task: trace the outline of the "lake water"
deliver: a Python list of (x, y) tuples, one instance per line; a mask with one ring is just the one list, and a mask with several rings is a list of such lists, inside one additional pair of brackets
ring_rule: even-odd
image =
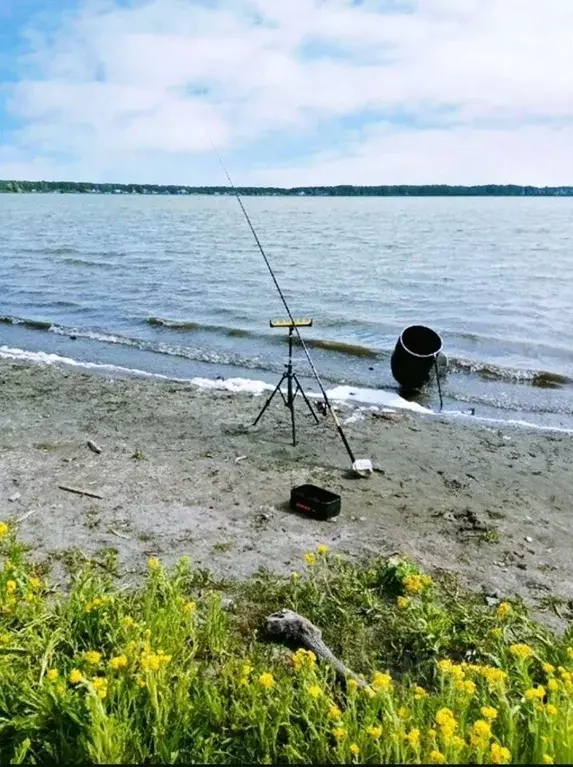
[[(261, 197), (243, 199), (295, 316), (313, 317), (314, 327), (301, 331), (310, 343), (313, 360), (326, 382), (389, 391), (397, 389), (390, 370), (390, 355), (402, 329), (409, 324), (427, 324), (441, 334), (450, 366), (442, 383), (446, 410), (475, 409), (476, 415), (567, 428), (573, 427), (573, 198), (347, 198)], [(285, 317), (285, 310), (234, 197), (0, 195), (0, 346), (5, 357), (14, 348), (174, 377), (244, 377), (275, 383), (282, 372), (286, 356), (285, 331), (269, 328), (269, 319)], [(296, 365), (305, 387), (315, 391), (302, 350), (296, 350)], [(434, 385), (418, 401), (437, 409), (439, 403)]]

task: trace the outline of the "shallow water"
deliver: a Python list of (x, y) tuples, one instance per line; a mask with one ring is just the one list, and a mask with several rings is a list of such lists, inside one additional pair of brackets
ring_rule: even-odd
[[(295, 316), (313, 317), (313, 327), (303, 331), (318, 369), (330, 385), (391, 389), (396, 387), (390, 371), (390, 356), (401, 330), (409, 324), (428, 324), (442, 335), (450, 369), (442, 384), (447, 409), (476, 408), (476, 415), (565, 427), (573, 426), (573, 329), (570, 322), (573, 299), (573, 198), (245, 198), (245, 202)], [(243, 376), (274, 383), (283, 370), (286, 331), (269, 328), (269, 319), (286, 314), (236, 201), (231, 197), (173, 197), (42, 195), (2, 195), (0, 203), (0, 345), (182, 378)], [(306, 387), (309, 368), (300, 349), (296, 350), (297, 366)], [(434, 386), (419, 400), (436, 408), (439, 400)]]

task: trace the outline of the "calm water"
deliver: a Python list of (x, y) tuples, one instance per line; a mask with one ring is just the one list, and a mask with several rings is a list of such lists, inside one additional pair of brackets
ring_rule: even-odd
[[(390, 354), (402, 329), (409, 324), (428, 324), (442, 335), (450, 369), (443, 384), (447, 409), (476, 407), (476, 414), (565, 427), (573, 426), (573, 199), (483, 198), (468, 199), (248, 198), (244, 200), (295, 315), (314, 317), (314, 327), (303, 331), (307, 339), (320, 342), (312, 354), (319, 371), (330, 382), (385, 389), (396, 388), (389, 369)], [(276, 382), (285, 358), (284, 331), (269, 329), (269, 319), (286, 315), (235, 199), (228, 197), (22, 196), (0, 195), (0, 346), (56, 354), (84, 361), (117, 365), (181, 378), (242, 376)], [(437, 406), (436, 392), (432, 388), (421, 402)], [(299, 349), (301, 376), (308, 371)]]

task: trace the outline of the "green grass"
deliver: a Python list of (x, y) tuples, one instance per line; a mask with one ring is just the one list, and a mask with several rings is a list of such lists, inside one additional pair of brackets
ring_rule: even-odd
[[(396, 559), (355, 564), (333, 556), (320, 546), (289, 579), (265, 571), (245, 582), (217, 582), (208, 572), (192, 568), (185, 559), (169, 571), (155, 559), (149, 560), (145, 581), (133, 592), (116, 589), (112, 575), (93, 563), (74, 563), (71, 591), (59, 593), (42, 578), (9, 528), (0, 522), (0, 763), (341, 763), (498, 762), (533, 763), (573, 761), (573, 652), (570, 634), (559, 638), (530, 619), (520, 604), (487, 607), (479, 597), (461, 591), (451, 579), (433, 581), (412, 564)], [(322, 629), (324, 640), (343, 661), (371, 684), (365, 690), (345, 682), (311, 656), (266, 641), (262, 630), (266, 616), (284, 607), (299, 611)]]

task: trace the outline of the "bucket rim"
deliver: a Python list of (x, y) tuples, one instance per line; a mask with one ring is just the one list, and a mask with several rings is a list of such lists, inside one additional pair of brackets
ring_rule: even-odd
[[(435, 358), (442, 351), (443, 345), (443, 340), (440, 334), (432, 328), (426, 325), (418, 324), (414, 324), (404, 327), (400, 334), (399, 338), (401, 346), (410, 354), (415, 357), (422, 359)], [(404, 333), (411, 328), (423, 328), (430, 331), (436, 335), (440, 342), (439, 347), (436, 351), (429, 354), (419, 354), (413, 351), (404, 343), (403, 338)]]

